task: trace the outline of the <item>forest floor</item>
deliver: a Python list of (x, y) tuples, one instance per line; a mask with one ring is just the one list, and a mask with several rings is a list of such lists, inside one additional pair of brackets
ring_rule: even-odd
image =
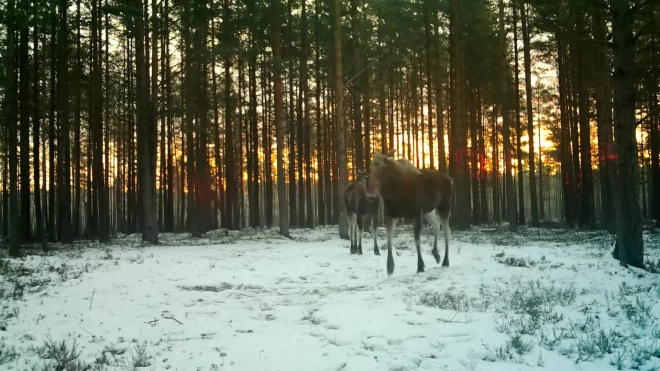
[[(275, 230), (209, 233), (206, 238), (194, 240), (185, 235), (161, 235), (162, 247), (141, 247), (138, 235), (122, 236), (105, 246), (83, 242), (44, 255), (32, 250), (23, 260), (7, 260), (5, 250), (0, 251), (0, 370), (128, 370), (420, 370), (571, 370), (660, 369), (660, 274), (621, 266), (611, 256), (613, 238), (600, 232), (524, 229), (520, 234), (486, 231), (455, 232), (450, 249), (450, 267), (443, 268), (431, 257), (432, 233), (425, 225), (422, 242), (427, 272), (416, 275), (417, 263), (411, 229), (402, 225), (395, 239), (395, 273), (387, 279), (384, 229), (379, 228), (381, 256), (374, 256), (371, 235), (365, 232), (362, 256), (349, 254), (348, 241), (338, 239), (336, 227), (293, 231), (291, 240), (278, 236)], [(648, 258), (656, 263), (660, 257), (660, 234), (645, 234)]]

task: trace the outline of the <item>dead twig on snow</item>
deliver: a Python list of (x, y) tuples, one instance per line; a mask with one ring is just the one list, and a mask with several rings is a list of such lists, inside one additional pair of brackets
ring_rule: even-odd
[(177, 318), (171, 317), (163, 316), (164, 319), (168, 319), (173, 320), (182, 325), (183, 325), (183, 323), (176, 319)]
[(94, 287), (93, 293), (90, 300), (89, 310), (91, 310), (94, 296), (95, 292), (95, 288)]

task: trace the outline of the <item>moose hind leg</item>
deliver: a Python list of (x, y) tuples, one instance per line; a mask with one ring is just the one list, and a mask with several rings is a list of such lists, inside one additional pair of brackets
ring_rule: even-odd
[(386, 216), (385, 222), (387, 230), (387, 243), (388, 251), (387, 266), (387, 270), (388, 276), (391, 276), (394, 270), (394, 263), (392, 251), (392, 244), (393, 234), (397, 221), (397, 219)]
[(418, 266), (417, 273), (424, 272), (424, 264), (423, 259), (421, 253), (421, 243), (420, 238), (422, 226), (422, 221), (421, 216), (415, 218), (413, 225), (414, 238), (417, 252), (418, 262)]
[(441, 218), (441, 220), (440, 221), (444, 232), (445, 242), (445, 252), (444, 259), (442, 265), (444, 267), (448, 267), (449, 265), (449, 256), (448, 258), (449, 243), (451, 236), (451, 231), (449, 225), (449, 219), (447, 218)]
[(363, 254), (362, 247), (363, 223), (364, 219), (364, 215), (356, 215), (356, 219), (358, 230), (358, 239), (357, 250), (357, 254), (361, 255)]
[(354, 254), (355, 249), (354, 228), (354, 215), (352, 212), (347, 214), (349, 233), (350, 243), (350, 254)]
[(435, 209), (429, 213), (425, 214), (424, 217), (432, 226), (434, 231), (434, 243), (432, 253), (437, 263), (441, 262), (440, 261), (440, 256), (438, 250), (438, 242), (441, 225), (441, 220)]
[(372, 216), (371, 221), (372, 219), (372, 232), (374, 243), (374, 254), (376, 255), (380, 255), (379, 249), (377, 243), (377, 218), (376, 216)]

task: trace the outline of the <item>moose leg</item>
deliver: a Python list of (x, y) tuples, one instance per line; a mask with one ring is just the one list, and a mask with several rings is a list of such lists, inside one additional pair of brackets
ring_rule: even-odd
[(363, 224), (364, 219), (364, 215), (356, 215), (356, 221), (359, 233), (357, 249), (357, 254), (363, 255), (362, 246)]
[(350, 254), (354, 254), (354, 223), (353, 216), (354, 214), (349, 212), (347, 215), (349, 232), (349, 237), (351, 242), (350, 249)]
[(388, 249), (387, 268), (388, 276), (391, 276), (394, 270), (394, 263), (392, 251), (392, 244), (393, 234), (395, 227), (397, 223), (397, 219), (386, 216), (385, 218), (385, 222), (387, 230), (387, 245)]
[(414, 219), (413, 223), (413, 227), (414, 237), (417, 253), (418, 259), (418, 266), (417, 273), (424, 272), (424, 264), (423, 259), (421, 253), (421, 243), (420, 238), (422, 226), (422, 219), (420, 215)]
[(434, 231), (434, 243), (432, 253), (437, 263), (441, 262), (440, 261), (440, 256), (438, 250), (438, 241), (441, 224), (440, 218), (435, 209), (429, 213), (425, 214), (424, 217), (432, 226)]
[(441, 217), (440, 220), (444, 233), (445, 241), (445, 252), (444, 259), (442, 265), (444, 267), (448, 267), (449, 265), (448, 251), (449, 247), (449, 241), (451, 237), (451, 231), (449, 225), (449, 221), (448, 217), (446, 218)]
[(376, 216), (372, 216), (372, 232), (374, 243), (374, 254), (376, 255), (380, 255), (380, 254), (377, 243), (377, 228), (376, 221), (377, 223)]

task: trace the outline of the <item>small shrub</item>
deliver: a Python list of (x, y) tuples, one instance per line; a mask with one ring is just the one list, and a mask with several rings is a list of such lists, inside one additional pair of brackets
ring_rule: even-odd
[(85, 365), (78, 361), (78, 359), (81, 353), (78, 350), (78, 346), (74, 338), (70, 348), (65, 339), (60, 342), (54, 341), (48, 336), (43, 345), (33, 349), (38, 356), (42, 359), (51, 361), (47, 364), (54, 366), (54, 369), (65, 370), (85, 370)]
[(141, 344), (136, 344), (134, 352), (131, 348), (131, 355), (132, 363), (133, 367), (147, 367), (151, 366), (152, 362), (152, 358), (149, 354), (147, 350), (147, 342), (145, 341)]
[(0, 365), (12, 362), (18, 358), (19, 354), (16, 350), (15, 346), (6, 344), (4, 339), (0, 339)]
[(461, 311), (468, 311), (471, 306), (470, 300), (465, 293), (454, 293), (452, 288), (444, 293), (440, 293), (426, 292), (419, 297), (417, 304), (444, 310)]

